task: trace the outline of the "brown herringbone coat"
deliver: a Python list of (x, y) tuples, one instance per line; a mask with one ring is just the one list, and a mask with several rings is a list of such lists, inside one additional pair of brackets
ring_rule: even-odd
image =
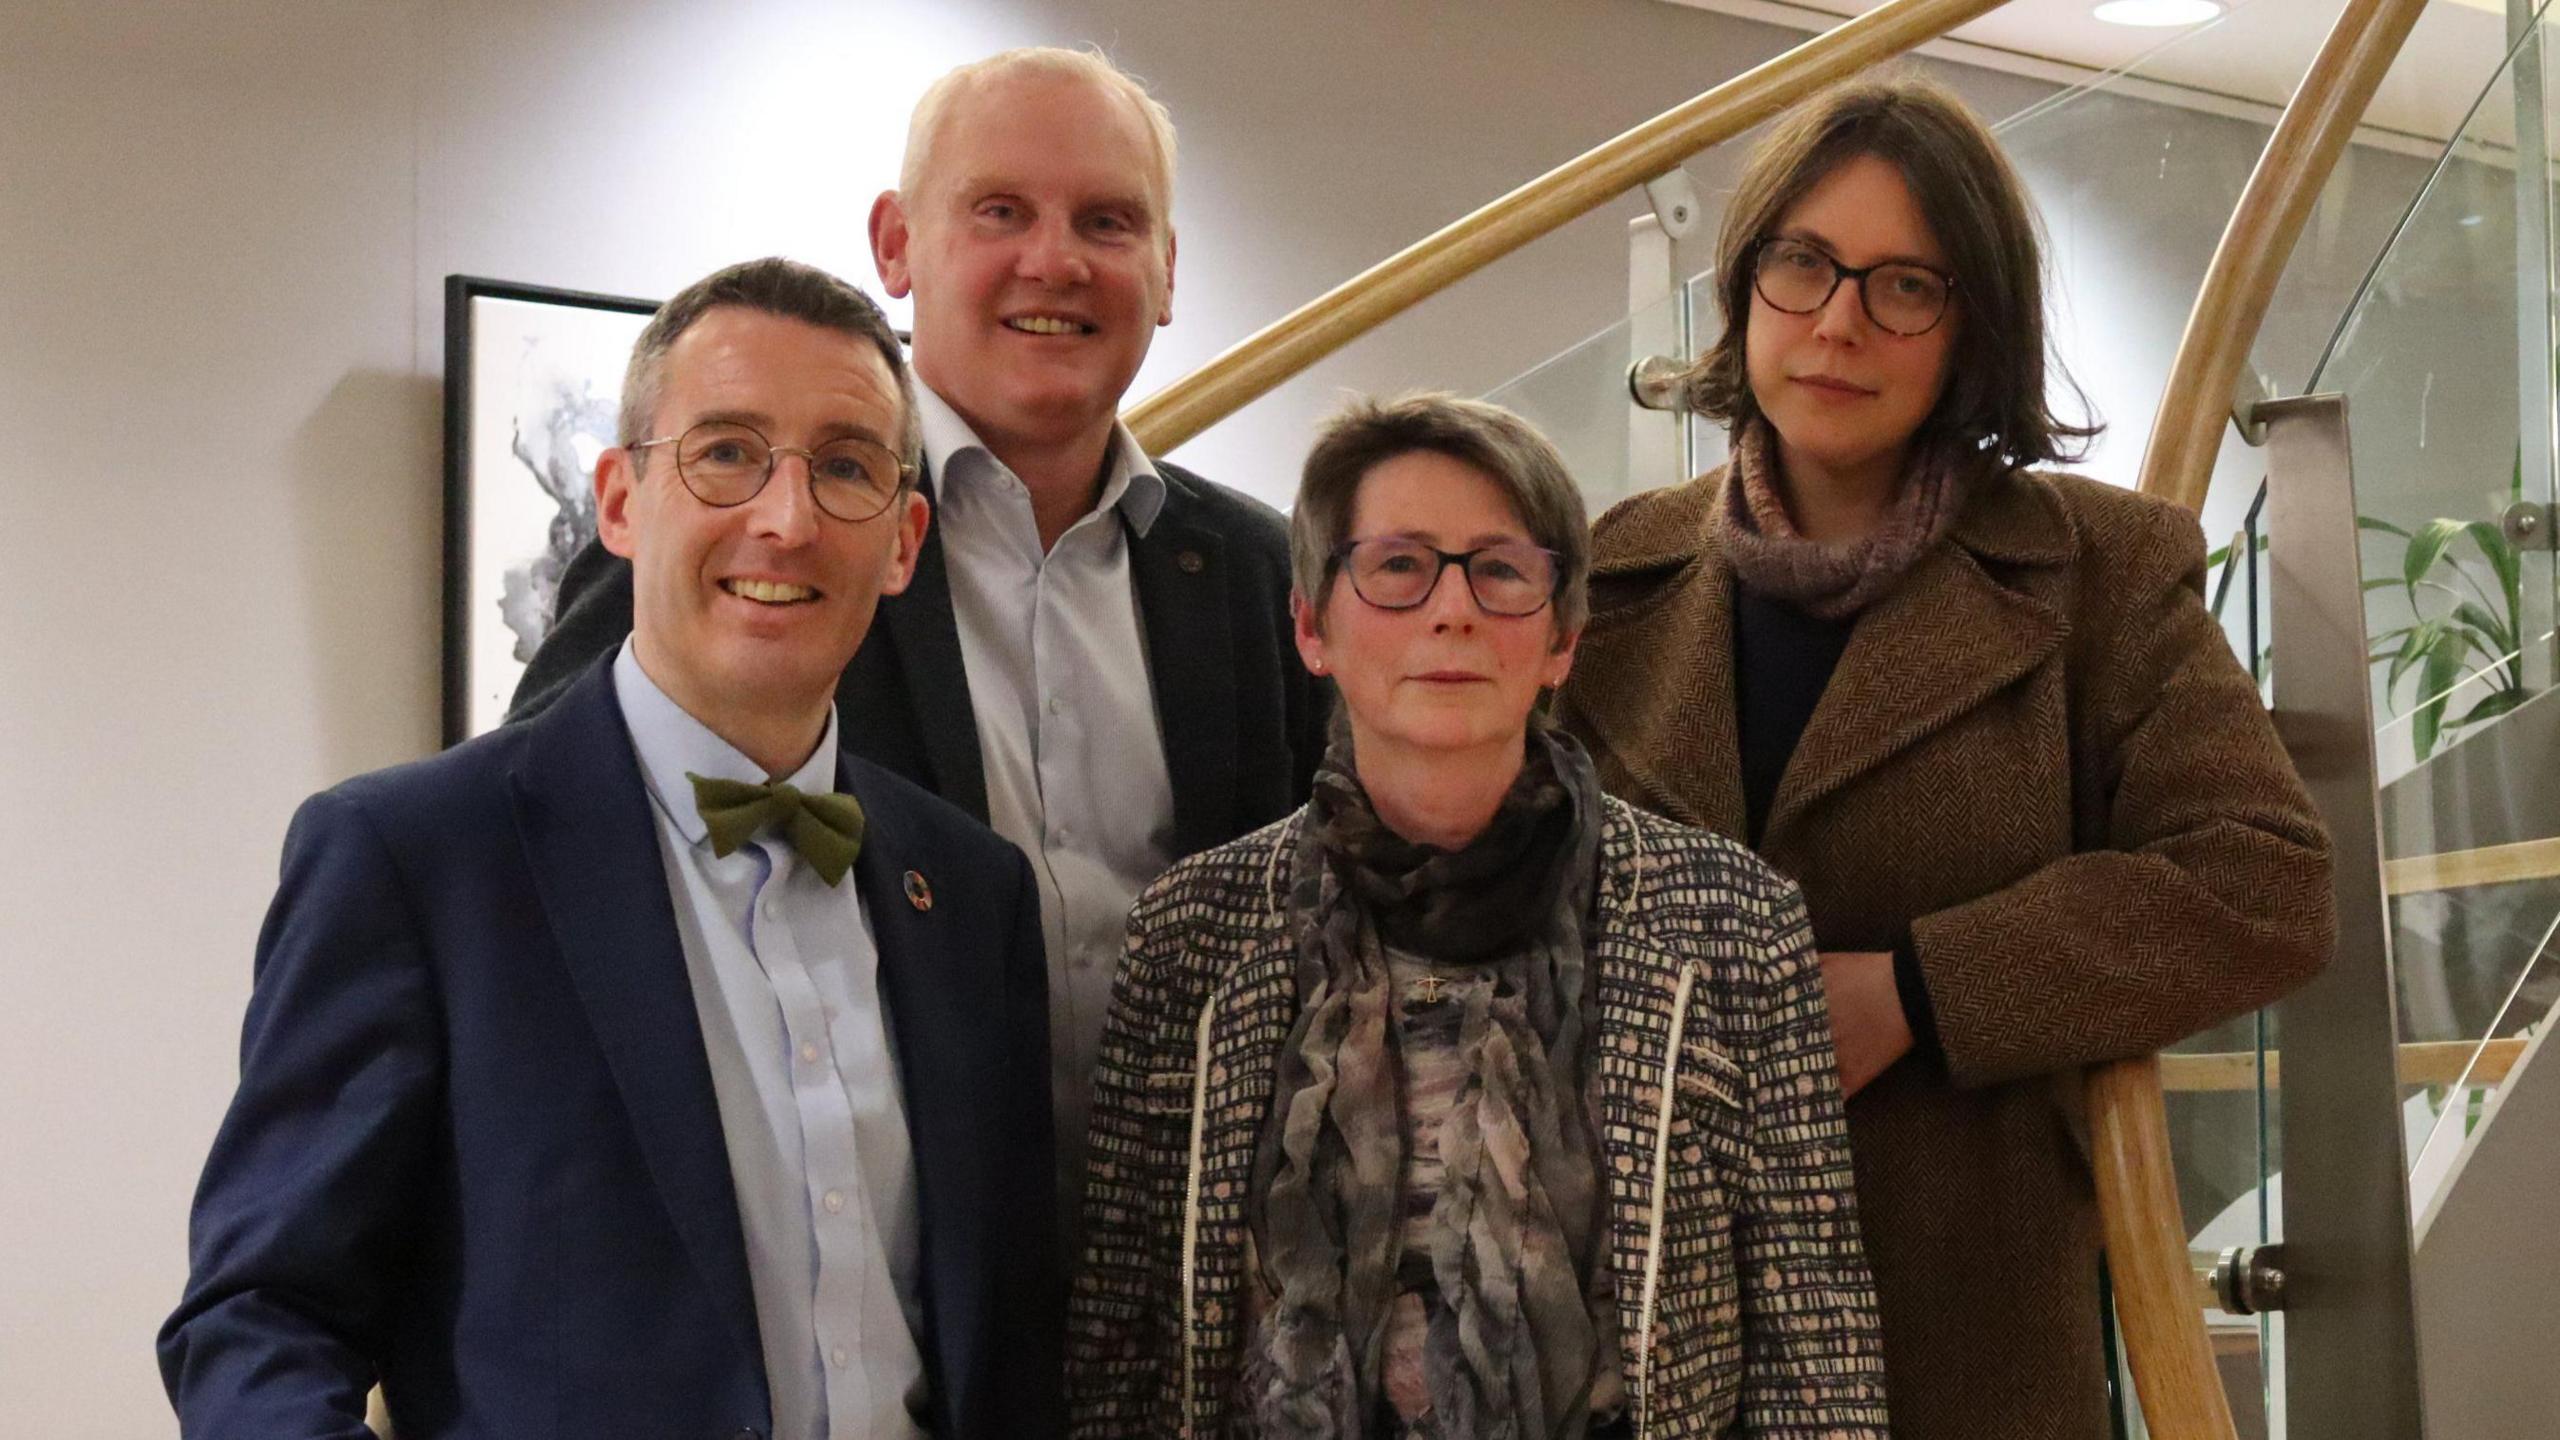
[[(2077, 477), (2016, 474), (1979, 485), (1953, 529), (1860, 621), (1779, 785), (1760, 850), (1804, 889), (1821, 949), (1884, 949), (1909, 927), (1937, 1016), (1946, 1064), (1906, 1060), (1852, 1099), (1849, 1111), (1858, 1190), (1885, 1323), (1888, 1397), (1896, 1440), (2106, 1436), (2097, 1276), (2099, 1239), (2077, 1080), (2080, 1066), (2151, 1051), (2292, 989), (2326, 961), (2334, 931), (2326, 837), (2249, 680), (2201, 602), (2202, 544), (2194, 519), (2161, 503)], [(1707, 522), (1723, 480), (1714, 475), (1617, 505), (1597, 524), (1593, 617), (1558, 712), (1589, 744), (1605, 784), (1633, 804), (1736, 837), (1745, 829), (1732, 670), (1732, 575)]]

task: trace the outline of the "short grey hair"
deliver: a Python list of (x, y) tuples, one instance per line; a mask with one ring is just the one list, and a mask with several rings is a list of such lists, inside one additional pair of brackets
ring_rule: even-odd
[(1487, 402), (1432, 391), (1383, 400), (1359, 399), (1325, 425), (1306, 460), (1290, 523), (1293, 588), (1320, 614), (1338, 571), (1337, 553), (1348, 537), (1360, 484), (1377, 464), (1407, 453), (1434, 452), (1481, 470), (1504, 492), (1533, 542), (1558, 554), (1558, 583), (1552, 606), (1558, 643), (1580, 629), (1587, 615), (1591, 547), (1583, 497), (1561, 455), (1547, 438), (1516, 413)]
[(666, 358), (677, 339), (712, 310), (734, 306), (806, 323), (867, 342), (879, 351), (892, 374), (901, 404), (900, 432), (896, 439), (899, 458), (913, 476), (921, 454), (921, 429), (914, 384), (899, 338), (878, 306), (858, 288), (823, 269), (780, 257), (766, 257), (723, 268), (690, 285), (660, 306), (635, 343), (623, 383), (619, 420), (620, 442), (626, 446), (646, 440), (665, 387)]
[(1154, 177), (1165, 231), (1169, 235), (1176, 163), (1176, 136), (1170, 114), (1135, 77), (1121, 69), (1097, 48), (1023, 47), (1004, 51), (956, 68), (936, 79), (919, 99), (911, 115), (899, 180), (900, 194), (912, 213), (931, 167), (932, 153), (954, 102), (965, 93), (987, 82), (1017, 74), (1079, 80), (1128, 103), (1143, 123), (1154, 152)]

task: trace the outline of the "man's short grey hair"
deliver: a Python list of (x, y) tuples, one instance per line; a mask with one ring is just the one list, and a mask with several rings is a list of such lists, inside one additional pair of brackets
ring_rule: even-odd
[(781, 257), (767, 257), (726, 267), (686, 287), (659, 308), (634, 345), (624, 379), (619, 418), (620, 442), (626, 446), (648, 439), (665, 386), (666, 357), (679, 337), (711, 311), (731, 305), (802, 322), (867, 342), (879, 351), (893, 376), (902, 409), (896, 447), (911, 476), (921, 459), (921, 427), (913, 381), (899, 337), (877, 305), (857, 287), (822, 269)]
[(932, 152), (955, 99), (984, 83), (1018, 74), (1080, 80), (1127, 102), (1139, 117), (1152, 143), (1157, 194), (1164, 229), (1169, 234), (1176, 162), (1176, 135), (1169, 112), (1145, 88), (1140, 81), (1115, 65), (1098, 48), (1079, 50), (1051, 47), (1026, 47), (1007, 50), (956, 68), (932, 82), (912, 111), (899, 180), (900, 193), (912, 215), (920, 200), (931, 165)]
[(1557, 643), (1581, 629), (1587, 614), (1591, 547), (1583, 497), (1559, 452), (1543, 434), (1514, 412), (1486, 402), (1436, 392), (1357, 401), (1325, 425), (1306, 460), (1290, 523), (1293, 588), (1320, 615), (1340, 569), (1336, 557), (1349, 535), (1361, 483), (1377, 464), (1414, 451), (1436, 453), (1475, 467), (1503, 491), (1532, 541), (1558, 555), (1558, 585), (1552, 604)]

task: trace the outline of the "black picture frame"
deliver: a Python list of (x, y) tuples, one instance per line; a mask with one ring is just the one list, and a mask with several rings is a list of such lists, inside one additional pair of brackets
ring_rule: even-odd
[[(558, 568), (592, 530), (592, 452), (616, 442), (611, 423), (630, 346), (659, 302), (453, 273), (445, 284), (443, 739), (448, 746), (495, 727), (522, 665), (550, 621)], [(500, 419), (511, 425), (503, 441), (493, 433)]]

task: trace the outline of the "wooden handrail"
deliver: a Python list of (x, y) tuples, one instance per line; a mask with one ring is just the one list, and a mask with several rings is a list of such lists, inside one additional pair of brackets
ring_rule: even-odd
[[(2398, 1074), (2403, 1085), (2502, 1085), (2523, 1053), (2526, 1041), (2518, 1037), (2479, 1041), (2410, 1042), (2399, 1047)], [(2252, 1051), (2196, 1053), (2167, 1053), (2159, 1056), (2164, 1090), (2180, 1093), (2251, 1091), (2259, 1086), (2259, 1053)], [(2272, 1089), (2281, 1085), (2280, 1052), (2268, 1052), (2265, 1058), (2265, 1084)]]
[(2180, 345), (2145, 452), (2140, 489), (2200, 512), (2240, 374), (2296, 241), (2375, 90), (2424, 6), (2424, 0), (2350, 0), (2288, 105), (2240, 198), (2212, 260)]
[(2560, 838), (2546, 838), (2516, 843), (2391, 860), (2384, 864), (2385, 891), (2392, 896), (2471, 888), (2527, 880), (2560, 877)]
[(1123, 418), (1147, 453), (1163, 455), (1385, 320), (1509, 253), (1681, 164), (1686, 159), (1775, 115), (1814, 89), (1891, 58), (2001, 5), (2004, 0), (1890, 0), (1542, 175), (1376, 265), (1238, 343), (1200, 368), (1128, 409)]
[[(2349, 0), (2275, 128), (2216, 248), (2166, 385), (2139, 475), (2142, 492), (2200, 511), (2239, 375), (2303, 225), (2425, 0)], [(2095, 1066), (2086, 1079), (2099, 1201), (2120, 1330), (2148, 1429), (2165, 1440), (2234, 1440), (2236, 1430), (2212, 1355), (2185, 1250), (2187, 1236), (2169, 1155), (2160, 1057)]]
[(2084, 1080), (2100, 1218), (2119, 1331), (2148, 1432), (2165, 1440), (2236, 1440), (2236, 1430), (2195, 1292), (2168, 1133), (2159, 1057), (2142, 1057), (2089, 1068)]

